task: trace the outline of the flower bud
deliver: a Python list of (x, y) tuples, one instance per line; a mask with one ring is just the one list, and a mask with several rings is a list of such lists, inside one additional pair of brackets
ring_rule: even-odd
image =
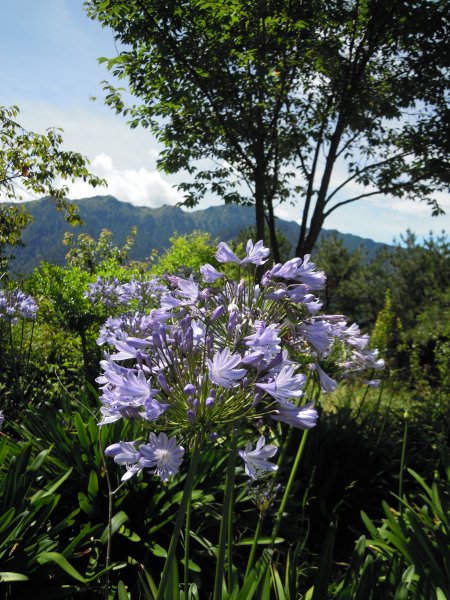
[(222, 305), (217, 307), (216, 307), (211, 316), (211, 322), (213, 322), (218, 319), (223, 315), (225, 311), (225, 307)]

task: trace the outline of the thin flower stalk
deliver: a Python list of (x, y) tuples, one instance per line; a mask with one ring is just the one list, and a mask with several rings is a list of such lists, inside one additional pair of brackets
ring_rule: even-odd
[(304, 430), (291, 471), (280, 505), (278, 509), (271, 535), (271, 543), (274, 544), (280, 528), (285, 509), (295, 477), (297, 473), (306, 443), (309, 431), (308, 430)]
[(187, 509), (194, 486), (194, 482), (200, 455), (200, 446), (195, 440), (194, 444), (189, 469), (187, 474), (181, 502), (178, 512), (172, 535), (166, 560), (158, 589), (156, 600), (162, 600), (172, 571), (172, 563), (175, 558), (175, 554)]
[[(225, 566), (225, 559), (228, 544), (228, 555), (231, 561), (231, 533), (232, 521), (231, 517), (232, 513), (233, 494), (235, 478), (236, 450), (236, 445), (237, 431), (233, 432), (232, 445), (230, 449), (227, 468), (225, 490), (219, 537), (218, 553), (216, 566), (215, 583), (213, 600), (222, 600), (222, 589)], [(229, 563), (228, 584), (231, 585), (231, 563)]]

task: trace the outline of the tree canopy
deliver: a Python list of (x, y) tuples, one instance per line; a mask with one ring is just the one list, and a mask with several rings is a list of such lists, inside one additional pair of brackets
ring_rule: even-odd
[[(88, 160), (79, 153), (61, 149), (62, 140), (61, 129), (50, 128), (43, 134), (26, 130), (17, 120), (20, 111), (17, 106), (6, 107), (0, 105), (0, 200), (22, 200), (24, 194), (48, 195), (57, 200), (57, 209), (65, 211), (68, 222), (74, 225), (81, 222), (76, 206), (66, 201), (65, 197), (68, 191), (67, 182), (80, 178), (94, 187), (103, 184), (104, 180), (88, 172)], [(9, 257), (4, 255), (5, 246), (20, 245), (22, 229), (30, 222), (31, 218), (22, 207), (7, 205), (0, 205), (0, 268), (5, 269)]]
[[(232, 1), (225, 3), (214, 0), (88, 0), (85, 4), (89, 16), (112, 28), (119, 45), (118, 56), (101, 59), (116, 78), (125, 79), (137, 102), (128, 106), (116, 85), (104, 81), (107, 104), (128, 118), (131, 126), (148, 126), (165, 146), (157, 165), (168, 173), (186, 172), (186, 181), (181, 185), (187, 206), (194, 206), (203, 195), (216, 194), (226, 201), (254, 204), (257, 237), (264, 239), (264, 221), (268, 223), (275, 259), (277, 252), (274, 209), (279, 202), (289, 201), (298, 204), (302, 224), (296, 255), (312, 250), (325, 219), (339, 207), (379, 194), (428, 202), (434, 215), (442, 212), (432, 192), (445, 189), (449, 182), (448, 55), (445, 50), (448, 33), (447, 6), (443, 0), (365, 0), (292, 2), (288, 0)], [(336, 167), (345, 165), (346, 176), (335, 178)]]

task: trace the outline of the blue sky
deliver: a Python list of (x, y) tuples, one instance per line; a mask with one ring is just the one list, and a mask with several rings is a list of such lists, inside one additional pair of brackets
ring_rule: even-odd
[[(155, 161), (159, 151), (158, 145), (149, 132), (141, 129), (130, 130), (122, 117), (116, 115), (103, 105), (100, 81), (108, 77), (105, 68), (96, 62), (100, 56), (112, 56), (116, 53), (112, 32), (89, 20), (84, 13), (81, 0), (2, 0), (2, 10), (0, 79), (2, 83), (1, 105), (17, 104), (21, 110), (20, 123), (30, 130), (42, 131), (53, 125), (64, 129), (65, 148), (79, 151), (91, 160), (91, 170), (107, 178), (109, 186), (102, 193), (110, 193), (119, 199), (138, 205), (155, 207), (164, 204), (175, 204), (181, 197), (173, 185), (182, 179), (178, 176), (167, 177), (156, 171)], [(423, 204), (385, 198), (373, 198), (338, 209), (325, 223), (325, 228), (358, 235), (389, 243), (410, 228), (420, 236), (426, 236), (431, 229), (437, 234), (443, 229), (450, 230), (450, 198), (447, 193), (436, 196), (448, 214), (432, 219), (428, 206)], [(75, 183), (68, 194), (73, 198), (86, 197), (100, 193), (82, 183)], [(298, 220), (301, 207), (284, 204), (278, 208), (278, 216), (290, 220)], [(199, 209), (219, 202), (202, 202)], [(96, 96), (100, 99), (93, 103), (90, 96)], [(344, 171), (335, 175), (342, 179)]]

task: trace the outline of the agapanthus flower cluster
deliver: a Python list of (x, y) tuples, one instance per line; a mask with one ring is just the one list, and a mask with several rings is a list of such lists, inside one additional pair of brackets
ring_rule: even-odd
[(133, 303), (139, 311), (148, 307), (154, 300), (159, 298), (161, 294), (167, 291), (166, 286), (156, 277), (149, 279), (138, 280), (134, 279), (129, 282), (121, 284), (116, 277), (106, 278), (98, 277), (96, 281), (88, 286), (89, 288), (85, 295), (93, 303), (101, 302), (105, 307), (110, 308), (118, 306), (127, 306)]
[[(337, 383), (327, 374), (323, 365), (336, 343), (344, 345), (352, 352), (362, 352), (367, 344), (356, 326), (350, 326), (341, 315), (319, 316), (320, 302), (314, 294), (324, 286), (326, 279), (307, 256), (276, 265), (265, 273), (260, 284), (254, 280), (255, 269), (266, 262), (270, 251), (261, 243), (248, 241), (244, 258), (239, 258), (226, 243), (220, 243), (216, 255), (217, 263), (232, 263), (238, 267), (242, 278), (236, 281), (211, 265), (201, 266), (199, 276), (182, 277), (168, 276), (161, 291), (158, 306), (144, 316), (138, 314), (134, 320), (109, 320), (99, 340), (114, 346), (101, 363), (102, 373), (98, 380), (101, 391), (101, 426), (125, 418), (142, 425), (142, 431), (150, 430), (149, 437), (113, 444), (105, 452), (126, 468), (125, 480), (147, 468), (165, 480), (177, 472), (183, 461), (184, 445), (194, 439), (199, 443), (206, 444), (219, 437), (223, 439), (234, 430), (246, 431), (264, 427), (269, 431), (279, 422), (301, 429), (309, 429), (315, 426), (318, 415), (311, 401), (304, 397), (307, 374), (314, 376), (324, 391), (332, 391)], [(270, 460), (278, 449), (260, 434), (254, 448), (250, 441), (239, 453), (248, 476), (254, 479), (277, 468)]]
[(34, 299), (19, 289), (15, 289), (13, 290), (0, 290), (0, 319), (13, 325), (17, 323), (19, 319), (26, 319), (35, 320), (38, 307)]

